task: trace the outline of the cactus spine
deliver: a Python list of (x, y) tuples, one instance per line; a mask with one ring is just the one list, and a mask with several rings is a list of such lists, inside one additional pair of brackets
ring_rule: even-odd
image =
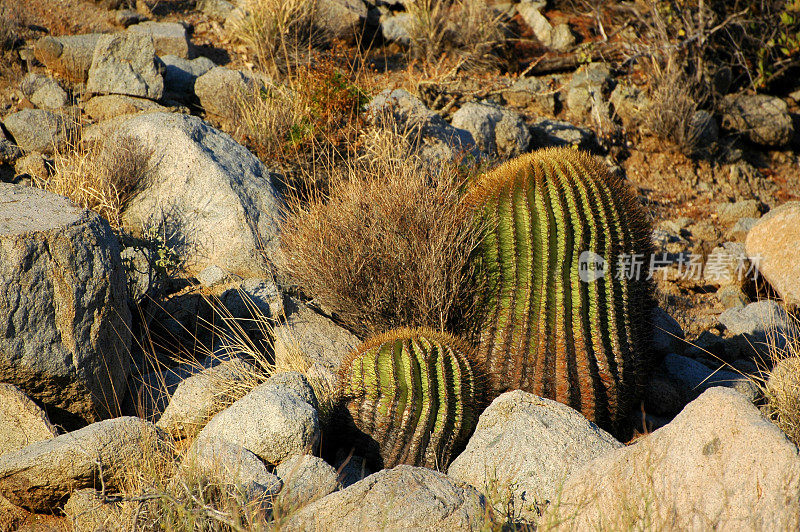
[(646, 261), (643, 277), (630, 279), (611, 268), (605, 276), (589, 283), (579, 279), (579, 260), (584, 252), (596, 254), (615, 267), (620, 256), (634, 256), (645, 261), (650, 257), (650, 233), (643, 210), (625, 184), (588, 155), (570, 149), (556, 148), (530, 153), (506, 163), (481, 178), (466, 194), (465, 201), (481, 215), (486, 234), (476, 257), (487, 292), (485, 321), (480, 332), (479, 355), (485, 362), (494, 396), (511, 389), (521, 389), (570, 405), (606, 429), (618, 433), (643, 383), (647, 352), (643, 340), (643, 325), (649, 321), (650, 293)]
[(340, 427), (348, 427), (357, 434), (347, 439), (378, 468), (402, 464), (443, 468), (449, 463), (453, 450), (464, 444), (474, 428), (483, 405), (481, 379), (470, 348), (451, 335), (422, 328), (416, 329), (402, 328), (379, 335), (363, 343), (343, 363), (339, 376), (339, 393), (345, 408), (346, 423)]

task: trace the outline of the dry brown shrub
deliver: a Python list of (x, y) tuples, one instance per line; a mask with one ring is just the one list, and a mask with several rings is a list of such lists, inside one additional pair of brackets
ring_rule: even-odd
[(488, 68), (496, 66), (499, 60), (495, 53), (502, 46), (506, 39), (503, 15), (496, 13), (484, 0), (412, 0), (406, 3), (406, 9), (410, 16), (408, 29), (411, 42), (411, 51), (414, 57), (429, 66), (440, 61), (447, 56), (457, 60), (462, 68)]
[(332, 182), (327, 197), (316, 196), (308, 205), (297, 201), (290, 202), (282, 238), (283, 268), (318, 305), (334, 314), (348, 327), (363, 337), (399, 326), (426, 326), (442, 330), (466, 323), (470, 310), (469, 256), (479, 238), (479, 231), (461, 206), (459, 191), (462, 181), (455, 168), (426, 166), (418, 155), (409, 154), (404, 137), (388, 132), (373, 132), (372, 150), (354, 162), (343, 177)]
[(255, 61), (263, 70), (272, 74), (290, 73), (297, 64), (307, 64), (311, 57), (311, 50), (325, 40), (323, 34), (318, 25), (319, 12), (316, 0), (247, 0), (242, 4), (247, 14), (234, 25), (234, 34), (250, 51)]
[(80, 140), (59, 151), (55, 154), (53, 175), (45, 179), (36, 179), (35, 184), (45, 189), (65, 196), (81, 207), (93, 210), (108, 221), (113, 228), (118, 229), (121, 225), (121, 215), (127, 201), (131, 199), (141, 185), (154, 169), (152, 161), (152, 150), (133, 137), (122, 135), (112, 135), (94, 140)]

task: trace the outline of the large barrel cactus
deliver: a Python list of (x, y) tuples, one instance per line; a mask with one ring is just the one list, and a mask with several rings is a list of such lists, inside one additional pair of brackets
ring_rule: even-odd
[[(492, 397), (510, 389), (520, 389), (570, 405), (607, 430), (620, 435), (620, 428), (643, 384), (649, 356), (644, 334), (651, 313), (651, 284), (647, 279), (650, 254), (650, 232), (644, 211), (626, 185), (590, 156), (572, 149), (546, 149), (525, 155), (504, 164), (479, 179), (466, 194), (465, 201), (474, 208), (485, 226), (485, 237), (476, 255), (482, 283), (486, 284), (485, 317), (479, 333), (479, 357), (484, 361), (489, 377)], [(644, 263), (639, 274), (628, 266)]]
[(373, 468), (389, 468), (399, 464), (444, 468), (449, 462), (454, 450), (463, 446), (476, 425), (483, 403), (482, 374), (473, 358), (472, 349), (451, 335), (422, 328), (414, 329), (401, 328), (367, 339), (346, 359), (339, 374), (340, 381), (341, 415), (348, 418), (337, 425), (340, 439), (355, 447), (358, 454), (365, 454)]

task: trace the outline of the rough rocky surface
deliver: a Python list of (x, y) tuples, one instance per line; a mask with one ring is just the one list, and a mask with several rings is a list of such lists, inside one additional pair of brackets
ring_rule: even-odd
[(748, 256), (758, 265), (758, 270), (770, 284), (774, 287), (789, 306), (800, 305), (800, 263), (797, 256), (797, 244), (800, 240), (800, 202), (794, 200), (774, 209), (758, 221), (747, 234), (745, 243)]
[(26, 152), (39, 152), (45, 154), (51, 154), (66, 143), (74, 132), (75, 126), (68, 116), (42, 109), (24, 109), (6, 116), (3, 120), (3, 125), (13, 137), (14, 143)]
[(181, 100), (190, 100), (195, 95), (195, 85), (196, 79), (215, 67), (213, 61), (205, 57), (200, 57), (190, 60), (174, 55), (165, 55), (160, 57), (165, 66), (164, 78), (165, 88), (165, 98), (171, 98)]
[(275, 473), (283, 483), (283, 488), (278, 497), (276, 505), (285, 510), (292, 510), (313, 502), (334, 492), (340, 487), (337, 471), (330, 465), (320, 458), (310, 455), (298, 455), (287, 458), (276, 467)]
[(736, 390), (752, 402), (758, 397), (758, 388), (751, 380), (737, 372), (725, 370), (712, 370), (700, 362), (688, 357), (669, 353), (663, 360), (664, 373), (680, 386), (687, 401), (693, 399), (712, 387), (728, 387)]
[(711, 388), (689, 405), (668, 425), (637, 441), (634, 445), (611, 452), (575, 471), (566, 481), (559, 504), (551, 507), (540, 523), (561, 523), (561, 529), (582, 529), (599, 527), (605, 529), (636, 528), (785, 530), (800, 527), (800, 461), (797, 448), (745, 398), (733, 390), (722, 388)]
[(117, 528), (128, 528), (132, 526), (131, 512), (118, 503), (110, 502), (104, 500), (102, 493), (92, 488), (87, 488), (74, 491), (64, 506), (63, 510), (73, 530), (99, 531)]
[(725, 101), (726, 105), (722, 123), (725, 128), (741, 133), (754, 143), (770, 146), (784, 146), (791, 142), (794, 134), (794, 127), (786, 102), (777, 97), (762, 94), (754, 95), (737, 94), (728, 96)]
[(212, 439), (197, 440), (188, 453), (182, 464), (185, 469), (185, 474), (195, 476), (200, 474), (221, 485), (227, 485), (234, 489), (240, 489), (251, 499), (265, 498), (273, 496), (281, 491), (283, 484), (279, 477), (267, 471), (264, 463), (254, 454), (241, 446), (222, 439), (210, 438)]
[(395, 468), (378, 472), (341, 491), (335, 492), (305, 507), (291, 516), (284, 526), (286, 530), (321, 530), (340, 531), (376, 529), (390, 530), (482, 530), (487, 524), (488, 509), (484, 498), (472, 487), (455, 481), (443, 474), (429, 469), (402, 465)]
[(154, 426), (135, 417), (121, 417), (95, 423), (79, 430), (33, 444), (20, 450), (0, 456), (0, 494), (13, 503), (26, 509), (47, 511), (66, 502), (67, 497), (75, 490), (100, 485), (100, 473), (109, 489), (115, 489), (143, 459), (150, 458), (160, 444), (158, 435)]
[(157, 100), (162, 97), (164, 89), (164, 80), (156, 62), (155, 50), (152, 38), (146, 35), (128, 31), (120, 34), (102, 36), (97, 42), (89, 71), (86, 89), (89, 93), (104, 94), (120, 94)]
[(475, 153), (475, 141), (469, 132), (456, 128), (444, 121), (442, 117), (426, 107), (423, 102), (403, 89), (390, 90), (386, 89), (373, 98), (366, 107), (367, 115), (374, 124), (409, 134), (411, 139), (417, 139), (423, 159), (435, 162), (450, 161), (466, 153)]
[(0, 183), (0, 328), (4, 333), (0, 338), (0, 380), (14, 384), (44, 406), (52, 422), (72, 425), (83, 420), (90, 422), (109, 416), (124, 396), (129, 367), (130, 332), (131, 322), (117, 240), (108, 224), (95, 213), (77, 208), (64, 197), (37, 189)]
[(451, 123), (453, 127), (469, 131), (480, 150), (492, 156), (498, 155), (509, 158), (518, 156), (527, 151), (531, 141), (531, 134), (520, 115), (499, 106), (482, 103), (468, 103), (461, 107), (453, 116)]
[(224, 67), (214, 67), (196, 78), (194, 85), (194, 92), (201, 105), (207, 114), (223, 117), (231, 114), (237, 103), (237, 99), (246, 91), (251, 90), (253, 86), (253, 80), (242, 72)]
[(44, 64), (47, 68), (76, 82), (83, 82), (87, 80), (93, 57), (94, 49), (102, 34), (98, 33), (61, 36), (57, 37), (47, 36), (40, 39), (34, 44), (34, 53), (37, 60)]
[(66, 92), (54, 79), (48, 79), (45, 83), (41, 84), (30, 96), (31, 101), (37, 108), (44, 109), (57, 109), (65, 106), (68, 102), (68, 96)]
[(448, 475), (457, 480), (468, 483), (484, 494), (498, 508), (511, 503), (515, 517), (528, 521), (535, 521), (542, 508), (557, 497), (559, 486), (573, 470), (604, 454), (623, 446), (613, 437), (589, 421), (576, 411), (562, 404), (518, 390), (502, 394), (481, 414), (478, 424), (466, 448), (449, 466)]
[(22, 152), (17, 145), (12, 143), (0, 129), (0, 163), (13, 164), (22, 156)]
[(213, 128), (197, 117), (163, 113), (148, 113), (109, 122), (93, 134), (102, 135), (110, 129), (134, 137), (153, 149), (152, 160), (155, 168), (147, 187), (130, 200), (123, 213), (123, 225), (138, 231), (143, 227), (164, 225), (174, 229), (177, 238), (172, 242), (189, 272), (196, 273), (213, 264), (243, 277), (264, 276), (263, 252), (270, 257), (278, 243), (280, 199), (273, 183), (274, 176), (254, 155), (227, 135)]
[(214, 367), (208, 368), (180, 382), (173, 393), (166, 408), (159, 419), (156, 425), (176, 438), (196, 434), (209, 419), (219, 411), (225, 388), (235, 382), (243, 380), (249, 369), (249, 364), (239, 359), (234, 359), (229, 361), (224, 361)]
[(276, 464), (294, 454), (304, 454), (318, 443), (320, 428), (314, 392), (303, 377), (295, 372), (276, 375), (257, 387), (226, 409), (214, 416), (196, 438), (198, 442), (219, 439), (240, 445), (268, 463)]
[(11, 384), (0, 383), (0, 433), (0, 455), (19, 450), (33, 443), (52, 438), (58, 435), (57, 429), (51, 424), (44, 411), (20, 390)]
[(148, 37), (152, 39), (155, 52), (158, 56), (162, 56), (171, 55), (187, 59), (191, 57), (191, 45), (187, 35), (186, 28), (181, 24), (173, 22), (162, 22), (148, 21), (130, 26), (127, 30), (127, 32)]
[(100, 122), (124, 115), (135, 114), (144, 111), (167, 111), (165, 107), (151, 100), (147, 99), (115, 94), (92, 97), (84, 106), (84, 111), (92, 118)]
[(367, 5), (363, 2), (359, 0), (320, 0), (318, 3), (319, 14), (321, 25), (332, 36), (352, 41), (358, 37), (363, 26), (367, 19), (368, 13)]
[(531, 126), (532, 142), (532, 148), (558, 147), (567, 146), (573, 146), (584, 149), (594, 149), (597, 143), (595, 135), (590, 130), (576, 126), (568, 122), (549, 119), (543, 119), (536, 122)]
[(275, 358), (277, 366), (292, 367), (293, 360), (301, 354), (315, 367), (315, 374), (324, 377), (333, 383), (342, 361), (360, 342), (354, 334), (336, 324), (330, 319), (316, 312), (297, 299), (288, 298), (285, 321), (274, 329), (274, 342)]

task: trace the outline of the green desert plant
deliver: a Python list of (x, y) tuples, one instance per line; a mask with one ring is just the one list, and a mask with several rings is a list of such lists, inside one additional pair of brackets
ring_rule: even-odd
[(344, 442), (349, 442), (360, 452), (364, 452), (375, 466), (389, 468), (401, 464), (445, 468), (454, 451), (464, 444), (474, 428), (483, 405), (483, 375), (470, 347), (449, 334), (422, 328), (413, 329), (401, 328), (373, 337), (354, 350), (342, 365), (338, 394), (342, 402), (339, 420)]
[(648, 358), (643, 335), (652, 303), (651, 291), (646, 269), (638, 274), (633, 267), (597, 268), (593, 265), (633, 266), (649, 257), (649, 231), (644, 212), (622, 180), (610, 174), (605, 167), (586, 154), (567, 148), (553, 148), (528, 154), (504, 164), (484, 176), (471, 187), (465, 199), (485, 221), (485, 235), (475, 256), (479, 278), (486, 288), (485, 317), (479, 336), (479, 358), (486, 363), (493, 396), (512, 389), (520, 389), (570, 405), (604, 428), (620, 436), (629, 410), (643, 385)]

